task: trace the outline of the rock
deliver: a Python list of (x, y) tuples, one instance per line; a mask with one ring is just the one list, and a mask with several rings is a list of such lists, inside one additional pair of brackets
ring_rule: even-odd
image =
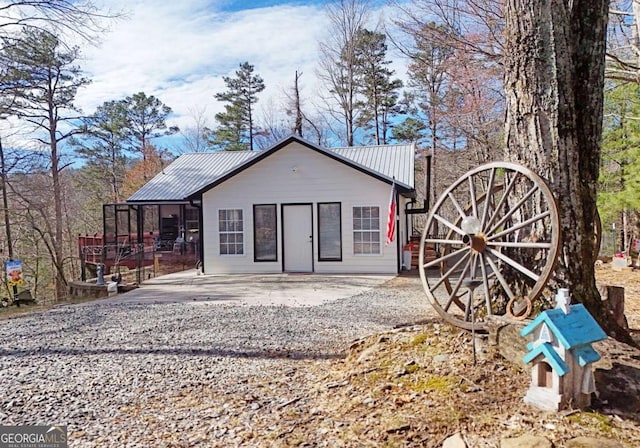
[(447, 362), (450, 358), (451, 357), (447, 354), (441, 354), (433, 357), (433, 361), (436, 362)]
[(374, 354), (377, 350), (377, 346), (373, 345), (362, 351), (362, 352), (358, 357), (356, 360), (356, 363), (362, 363), (372, 358)]
[(405, 368), (401, 368), (395, 372), (395, 376), (396, 378), (407, 375), (410, 372)]
[(442, 448), (467, 448), (467, 444), (466, 443), (463, 439), (460, 433), (457, 433), (452, 436), (448, 437), (444, 442), (442, 446)]
[(515, 438), (505, 438), (501, 439), (500, 448), (553, 448), (554, 444), (545, 437), (529, 435), (525, 435)]
[(616, 441), (610, 440), (599, 439), (587, 437), (579, 437), (567, 441), (564, 446), (567, 448), (623, 448), (623, 445)]
[(489, 320), (489, 336), (488, 340), (489, 348), (494, 350), (505, 359), (521, 368), (531, 369), (529, 365), (525, 365), (522, 360), (527, 352), (526, 345), (532, 338), (531, 337), (525, 338), (520, 335), (520, 330), (524, 327), (525, 323), (497, 317)]

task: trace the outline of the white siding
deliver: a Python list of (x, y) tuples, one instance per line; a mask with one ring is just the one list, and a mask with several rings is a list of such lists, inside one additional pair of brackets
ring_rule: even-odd
[[(205, 273), (269, 273), (282, 272), (282, 245), (281, 204), (312, 203), (314, 243), (313, 258), (314, 271), (320, 273), (396, 273), (398, 269), (398, 239), (403, 243), (406, 232), (404, 215), (400, 216), (396, 239), (392, 245), (385, 247), (387, 215), (390, 192), (389, 185), (297, 143), (292, 143), (221, 184), (203, 194), (203, 240)], [(340, 202), (342, 206), (342, 262), (318, 261), (318, 249), (317, 206), (318, 202)], [(253, 245), (253, 204), (277, 204), (278, 234), (278, 260), (274, 262), (254, 262)], [(380, 210), (380, 225), (381, 255), (357, 256), (353, 255), (352, 206), (378, 206)], [(222, 208), (241, 208), (244, 212), (245, 234), (245, 254), (241, 256), (219, 256), (218, 210)], [(397, 206), (401, 213), (405, 210), (402, 199)]]

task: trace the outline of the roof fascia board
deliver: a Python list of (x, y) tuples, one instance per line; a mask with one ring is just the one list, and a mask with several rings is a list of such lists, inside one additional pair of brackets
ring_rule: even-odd
[[(206, 186), (186, 197), (185, 200), (190, 200), (200, 198), (206, 192), (252, 166), (291, 143), (296, 142), (310, 149), (320, 153), (357, 170), (361, 172), (391, 185), (394, 180), (373, 172), (364, 167), (316, 145), (293, 134), (275, 145), (243, 163), (223, 176), (222, 176)], [(403, 184), (396, 183), (399, 192), (410, 197), (415, 194), (415, 190), (407, 187)]]

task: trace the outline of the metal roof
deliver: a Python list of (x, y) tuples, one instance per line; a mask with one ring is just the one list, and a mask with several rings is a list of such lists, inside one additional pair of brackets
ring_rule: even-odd
[(187, 153), (180, 156), (130, 197), (127, 200), (131, 202), (152, 201), (177, 201), (184, 200), (192, 193), (208, 185), (248, 160), (258, 155), (259, 151), (219, 151), (215, 152)]
[(168, 202), (183, 201), (211, 185), (218, 183), (235, 174), (292, 141), (296, 141), (349, 165), (378, 177), (386, 178), (390, 183), (395, 178), (396, 183), (409, 190), (414, 190), (414, 145), (387, 145), (326, 149), (310, 143), (296, 136), (290, 136), (269, 149), (261, 151), (221, 151), (183, 154), (179, 157), (129, 198), (127, 202)]
[(414, 183), (415, 163), (415, 144), (397, 144), (395, 145), (385, 145), (335, 148), (329, 150), (360, 165), (391, 179), (395, 178), (397, 183), (411, 189), (415, 187)]

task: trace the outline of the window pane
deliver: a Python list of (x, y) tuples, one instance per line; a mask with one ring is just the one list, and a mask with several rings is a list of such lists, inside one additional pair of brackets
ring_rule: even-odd
[(339, 260), (342, 258), (341, 237), (341, 203), (328, 203), (326, 204), (318, 204), (319, 249), (319, 260)]
[[(379, 207), (353, 207), (353, 230), (354, 254), (358, 255), (373, 254), (380, 254), (380, 230)], [(355, 217), (360, 215), (360, 219)]]
[(277, 239), (276, 204), (271, 205), (258, 205), (254, 206), (254, 224), (255, 228), (254, 233), (254, 255), (256, 261), (277, 261)]
[(380, 228), (380, 222), (379, 217), (375, 217), (371, 222), (371, 224), (370, 228), (372, 229), (379, 230)]
[(243, 230), (242, 209), (219, 209), (219, 241), (220, 245), (219, 249), (221, 255), (229, 255), (244, 254), (244, 237)]

